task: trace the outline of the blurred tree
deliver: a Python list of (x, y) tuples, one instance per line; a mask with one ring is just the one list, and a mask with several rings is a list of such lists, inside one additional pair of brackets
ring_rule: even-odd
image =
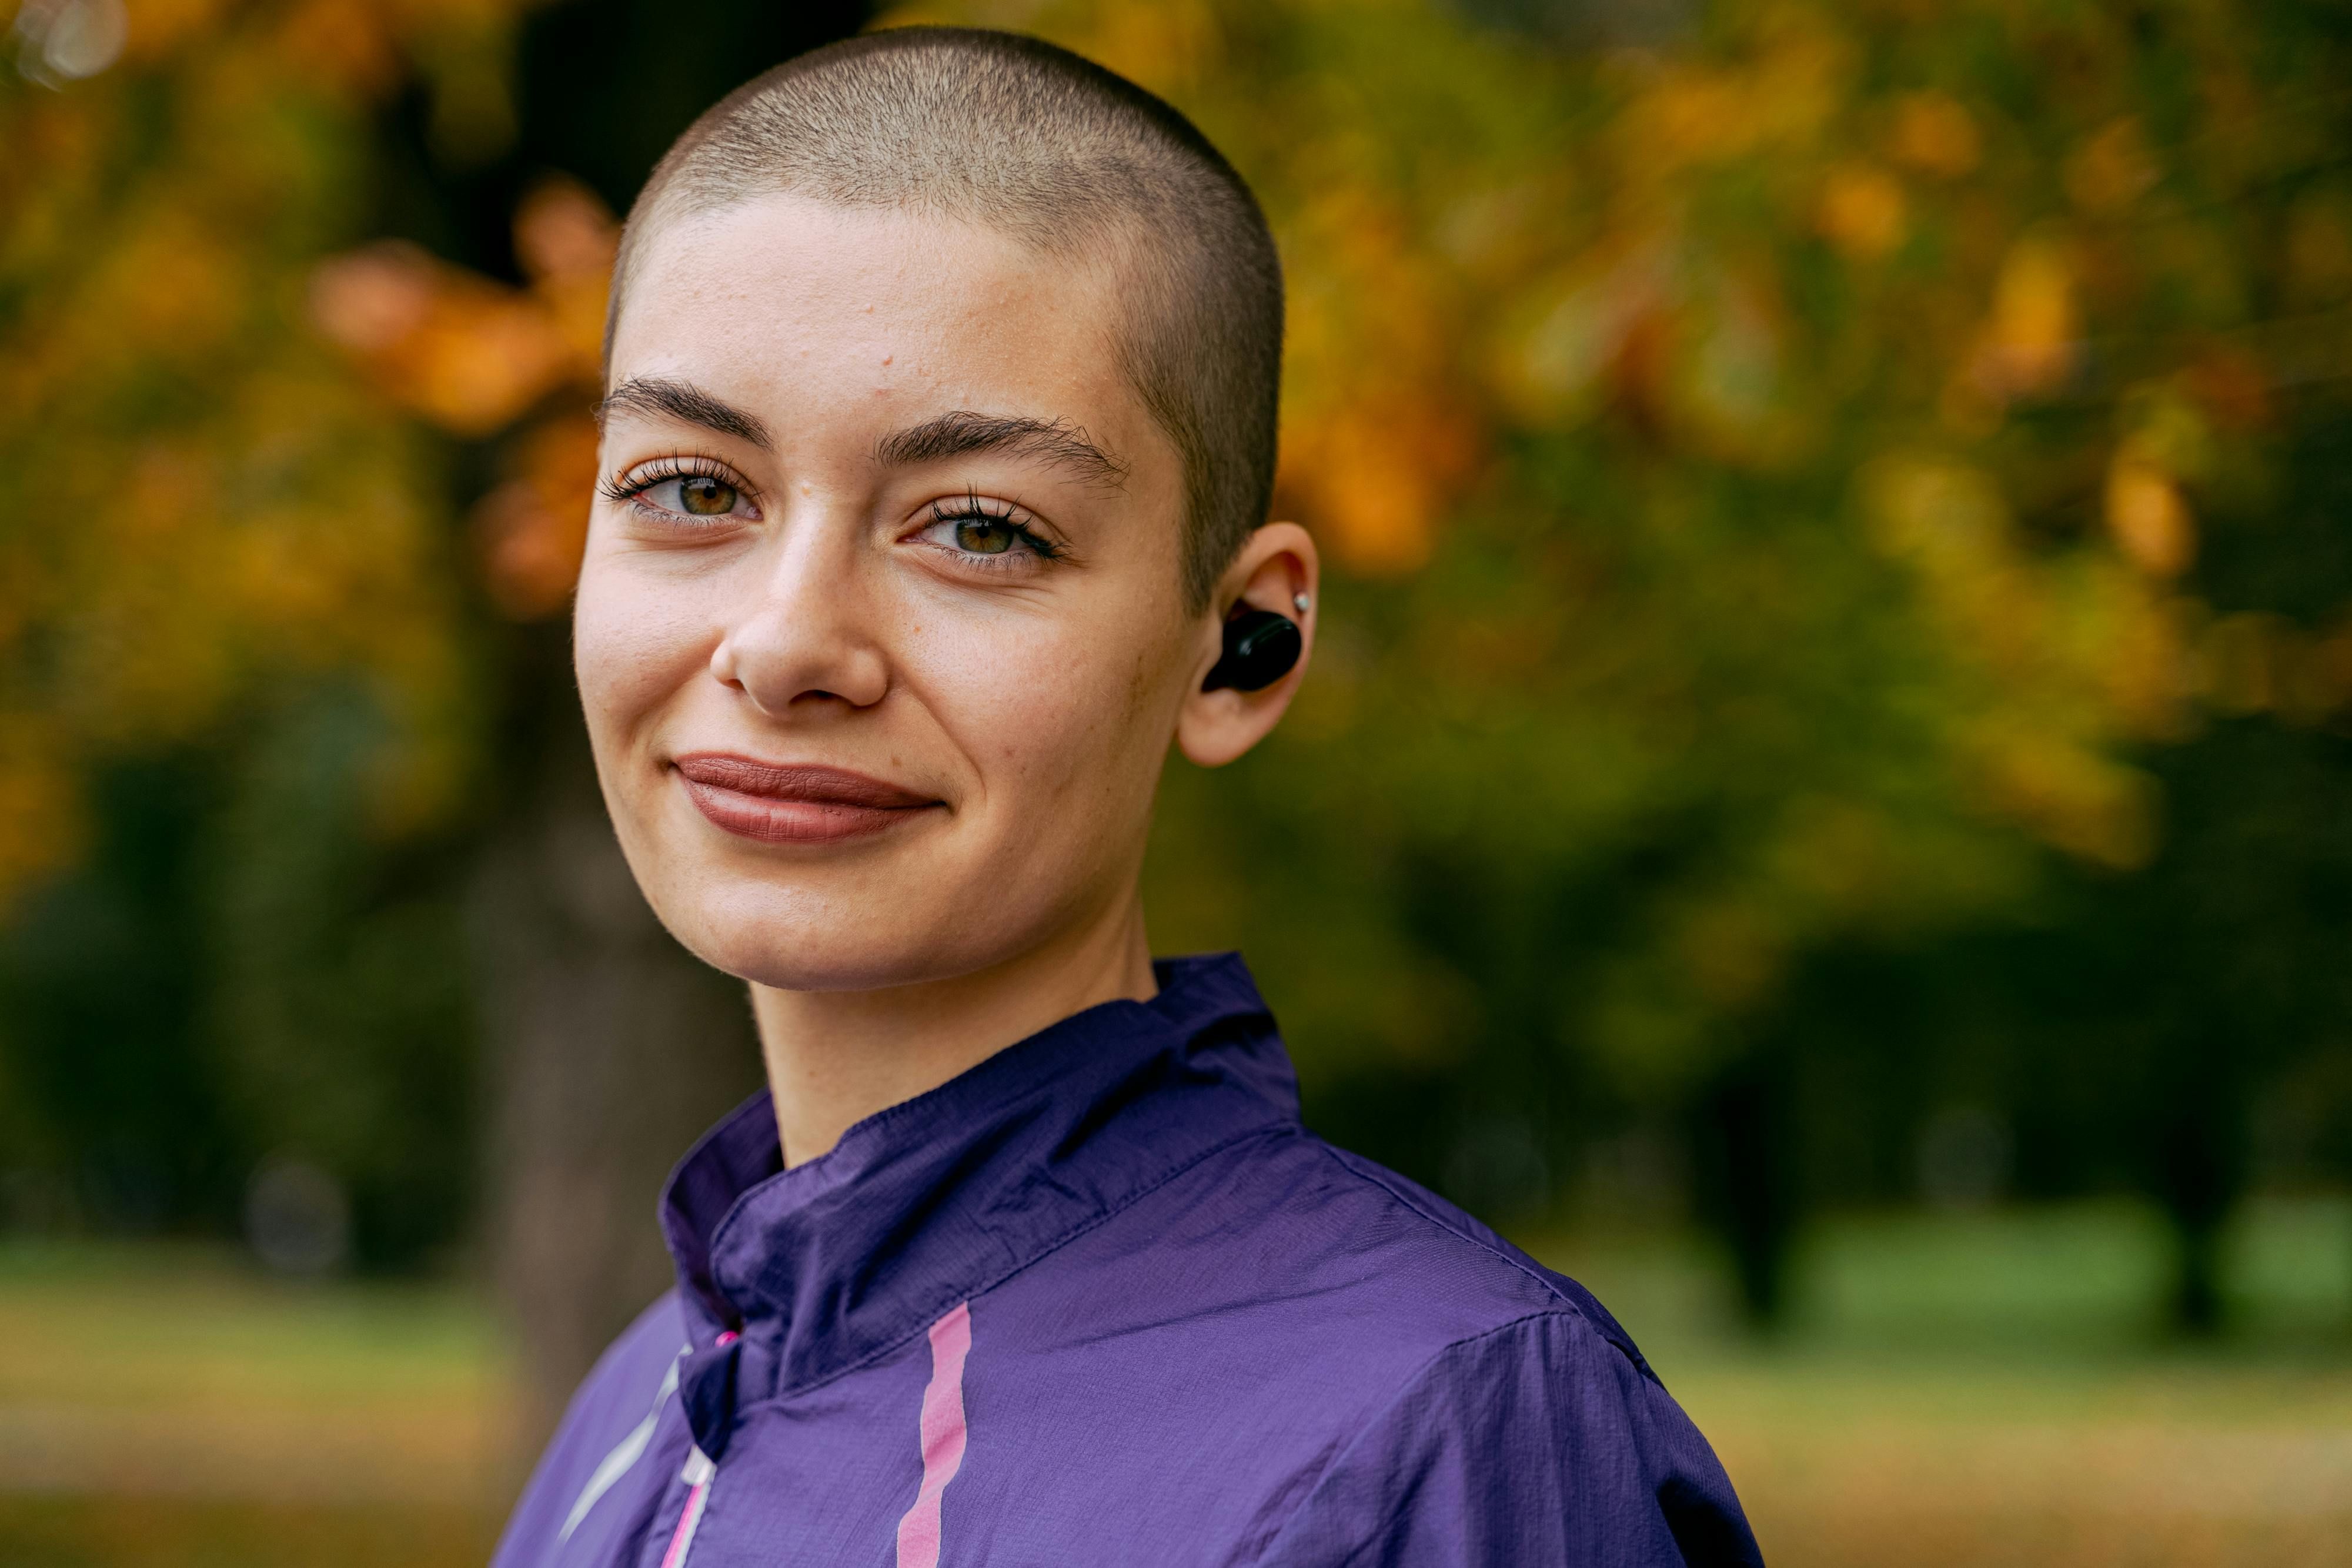
[[(403, 1263), (455, 1239), (477, 1181), (476, 1126), (491, 1132), (492, 1250), (520, 1316), (541, 1423), (604, 1341), (667, 1278), (651, 1202), (667, 1163), (757, 1071), (740, 996), (676, 949), (638, 899), (604, 823), (573, 707), (562, 623), (593, 469), (593, 400), (613, 217), (677, 130), (748, 70), (854, 28), (861, 7), (574, 5), (534, 12), (506, 3), (132, 5), (59, 0), (18, 9), (0, 131), (24, 155), (0, 172), (0, 398), (16, 524), (0, 541), (0, 894), (16, 905), (0, 962), (0, 1125), (25, 1132), (0, 1164), (21, 1208), (95, 1207), (152, 1220), (230, 1221), (246, 1174), (266, 1156), (303, 1161), (350, 1190), (362, 1261)], [(478, 1011), (488, 1052), (488, 1117), (477, 1115), (470, 1057)]]
[(499, 621), (500, 706), (487, 755), (497, 781), (470, 893), (478, 986), (489, 1048), (487, 1238), (503, 1296), (526, 1335), (527, 1433), (549, 1427), (598, 1352), (671, 1278), (652, 1211), (663, 1176), (697, 1134), (757, 1084), (760, 1066), (740, 988), (683, 953), (652, 917), (618, 852), (595, 785), (570, 670), (567, 615), (593, 482), (605, 284), (621, 211), (667, 146), (704, 108), (759, 69), (856, 29), (867, 13), (861, 3), (778, 7), (751, 0), (702, 0), (684, 9), (612, 0), (577, 0), (525, 17), (510, 53), (510, 132), (498, 147), (448, 148), (428, 94), (412, 91), (392, 104), (383, 132), (384, 227), (401, 237), (334, 257), (317, 273), (320, 322), (389, 392), (439, 429), (467, 443), (476, 465), (469, 520), (482, 580)]
[(413, 874), (463, 800), (480, 727), (463, 579), (443, 525), (441, 455), (317, 338), (306, 318), (310, 271), (320, 255), (365, 233), (372, 102), (412, 69), (451, 82), (496, 56), (499, 14), (472, 5), (174, 5), (52, 0), (16, 7), (0, 89), (0, 896), (19, 901), (4, 978), (20, 1000), (0, 1021), (15, 1119), (42, 1133), (8, 1151), (23, 1184), (89, 1189), (124, 1145), (141, 1151), (149, 1222), (232, 1218), (244, 1172), (272, 1149), (323, 1166), (348, 1186), (362, 1249), (385, 1260), (447, 1241), (467, 1186), (466, 1027), (446, 895)]
[[(2183, 1238), (2182, 1318), (2215, 1312), (2214, 1236), (2248, 1172), (2247, 1110), (2352, 1037), (2334, 965), (2352, 908), (2342, 800), (2352, 640), (2343, 484), (2352, 279), (2345, 23), (2314, 4), (1691, 4), (974, 0), (940, 14), (1043, 31), (1126, 71), (1192, 111), (1261, 190), (1286, 249), (1294, 301), (1281, 505), (1317, 528), (1336, 565), (1317, 671), (1275, 743), (1222, 776), (1171, 769), (1150, 894), (1161, 943), (1246, 946), (1284, 1009), (1320, 1122), (1503, 1219), (1537, 1213), (1595, 1139), (1656, 1177), (1656, 1131), (1688, 1126), (1694, 1177), (1759, 1316), (1779, 1308), (1788, 1247), (1818, 1193), (1895, 1190), (1914, 1125), (1964, 1100), (2010, 1113), (2021, 1179), (2038, 1191), (2128, 1178), (2165, 1201)], [(647, 1201), (660, 1166), (753, 1069), (740, 998), (677, 954), (635, 897), (602, 821), (571, 701), (562, 624), (593, 473), (591, 398), (613, 214), (691, 113), (763, 64), (857, 26), (863, 7), (469, 0), (35, 0), (17, 8), (0, 89), (0, 893), (19, 895), (0, 965), (0, 1166), (75, 1176), (121, 1211), (221, 1216), (255, 1159), (290, 1151), (349, 1183), (370, 1256), (409, 1256), (452, 1233), (478, 1121), (494, 1151), (492, 1236), (545, 1406), (661, 1275)], [(465, 948), (489, 1061), (487, 1118), (467, 1094)]]
[(240, 1143), (203, 1044), (204, 940), (191, 850), (196, 823), (215, 806), (205, 773), (181, 757), (105, 769), (89, 784), (89, 814), (102, 826), (70, 875), (57, 876), (22, 901), (0, 945), (0, 1142), (8, 1218), (43, 1228), (88, 1221), (137, 1232), (183, 1220), (233, 1186)]
[[(2211, 1235), (2237, 1189), (2239, 1112), (2267, 1063), (2343, 1030), (2344, 1007), (2276, 1007), (2296, 847), (2333, 839), (2309, 812), (2255, 835), (2282, 851), (2215, 879), (2252, 827), (2240, 800), (2259, 779), (2315, 804), (2341, 790), (2333, 737), (2352, 699), (2340, 519), (2272, 522), (2341, 437), (2352, 288), (2343, 19), (2324, 5), (1720, 4), (1701, 7), (1171, 5), (1151, 7), (977, 0), (950, 15), (1044, 31), (1138, 77), (1192, 110), (1259, 186), (1284, 243), (1295, 299), (1281, 502), (1318, 528), (1343, 574), (1326, 601), (1324, 654), (1291, 726), (1228, 779), (1174, 773), (1153, 888), (1163, 930), (1247, 944), (1273, 977), (1315, 1077), (1440, 1071), (1451, 1139), (1477, 1146), (1497, 1121), (1600, 1124), (1696, 1108), (1704, 1182), (1756, 1312), (1769, 1316), (1803, 1194), (1792, 1074), (1811, 956), (2042, 909), (2083, 877), (2100, 887), (2069, 931), (2126, 956), (2094, 1010), (2123, 1048), (2107, 1067), (2152, 1084), (2131, 1113), (2158, 1134), (2139, 1171), (2182, 1230), (2185, 1316), (2204, 1315)], [(2252, 710), (2284, 738), (2237, 750), (2205, 718)], [(1361, 1130), (1410, 1156), (1432, 1140)], [(1933, 1050), (1932, 1030), (1877, 1049)]]

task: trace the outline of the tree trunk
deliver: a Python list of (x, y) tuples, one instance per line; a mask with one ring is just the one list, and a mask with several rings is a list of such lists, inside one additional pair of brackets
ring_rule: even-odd
[(655, 1216), (666, 1173), (703, 1129), (759, 1084), (761, 1070), (743, 987), (693, 959), (662, 928), (638, 892), (611, 831), (576, 714), (553, 733), (527, 809), (511, 814), (486, 857), (475, 903), (475, 948), (488, 1057), (486, 1238), (494, 1283), (516, 1329), (523, 1386), (520, 1446), (535, 1454), (577, 1383), (611, 1338), (667, 1286), (672, 1276)]
[(1785, 1063), (1769, 1051), (1759, 1051), (1731, 1064), (1697, 1100), (1694, 1143), (1698, 1204), (1702, 1217), (1725, 1246), (1734, 1266), (1740, 1307), (1748, 1324), (1760, 1332), (1778, 1328), (1786, 1312), (1788, 1267), (1803, 1217)]
[(2204, 1071), (2189, 1073), (2186, 1086), (2175, 1092), (2157, 1140), (2153, 1189), (2173, 1228), (2177, 1248), (2177, 1268), (2171, 1302), (2171, 1321), (2177, 1332), (2194, 1337), (2210, 1337), (2225, 1325), (2221, 1250), (2222, 1232), (2246, 1185), (2243, 1099), (2218, 1065), (2227, 1058), (2223, 1048), (2200, 1053)]
[[(696, 1135), (761, 1079), (743, 988), (701, 966), (669, 939), (641, 899), (613, 838), (593, 774), (560, 624), (515, 628), (508, 685), (509, 733), (498, 749), (519, 801), (490, 834), (473, 891), (471, 953), (483, 1024), (487, 1199), (481, 1230), (492, 1276), (517, 1327), (525, 1388), (522, 1437), (531, 1453), (606, 1341), (668, 1282), (669, 1273), (654, 1216), (661, 1179)], [(636, 0), (572, 0), (530, 9), (516, 43), (513, 144), (487, 163), (450, 159), (435, 147), (431, 94), (410, 92), (388, 107), (380, 141), (383, 228), (496, 277), (514, 275), (510, 225), (523, 192), (551, 169), (582, 178), (622, 212), (665, 149), (705, 109), (755, 73), (863, 27), (872, 8), (862, 0), (696, 0), (683, 6)]]

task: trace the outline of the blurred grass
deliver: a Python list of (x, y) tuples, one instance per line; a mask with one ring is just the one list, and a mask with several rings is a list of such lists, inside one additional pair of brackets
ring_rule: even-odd
[[(2211, 1346), (2185, 1350), (2158, 1335), (2167, 1239), (2152, 1215), (2125, 1204), (1968, 1216), (1853, 1216), (1824, 1227), (1802, 1260), (1791, 1323), (1769, 1343), (1738, 1328), (1719, 1269), (1687, 1236), (1585, 1232), (1538, 1243), (1538, 1253), (1582, 1279), (1620, 1314), (1725, 1458), (1774, 1563), (1822, 1568), (1899, 1562), (1925, 1568), (2024, 1564), (2303, 1568), (2352, 1559), (2352, 1202), (2314, 1199), (2257, 1206), (2233, 1239), (2236, 1333)], [(0, 1563), (17, 1568), (266, 1568), (333, 1561), (341, 1568), (439, 1568), (483, 1562), (520, 1472), (509, 1448), (509, 1360), (482, 1303), (459, 1287), (343, 1282), (299, 1288), (263, 1279), (218, 1251), (175, 1248), (0, 1243)]]
[(510, 1451), (509, 1366), (482, 1303), (458, 1286), (342, 1282), (297, 1285), (263, 1278), (220, 1250), (167, 1246), (0, 1244), (0, 1563), (12, 1567), (261, 1568), (333, 1562), (341, 1568), (411, 1568), (485, 1562), (518, 1475)]
[(394, 1568), (485, 1563), (495, 1542), (492, 1525), (480, 1510), (422, 1505), (329, 1505), (193, 1499), (0, 1496), (0, 1552), (13, 1568)]
[(2169, 1242), (2156, 1215), (2128, 1203), (1967, 1216), (1851, 1217), (1822, 1228), (1801, 1261), (1790, 1323), (1767, 1342), (1738, 1328), (1724, 1272), (1685, 1239), (1570, 1238), (1537, 1248), (1548, 1261), (1579, 1277), (1618, 1313), (1726, 1462), (1771, 1563), (1826, 1567), (1896, 1563), (1948, 1568), (2020, 1564), (2150, 1568), (2317, 1568), (2352, 1562), (2352, 1202), (2308, 1199), (2253, 1205), (2231, 1237), (2232, 1333), (2207, 1346), (2183, 1346), (2160, 1333)]

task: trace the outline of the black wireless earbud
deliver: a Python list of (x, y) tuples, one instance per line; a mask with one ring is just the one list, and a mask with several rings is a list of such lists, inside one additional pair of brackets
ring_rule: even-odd
[(1229, 687), (1243, 691), (1257, 691), (1279, 680), (1297, 664), (1304, 643), (1297, 622), (1271, 611), (1246, 610), (1224, 622), (1222, 655), (1204, 679), (1202, 691)]

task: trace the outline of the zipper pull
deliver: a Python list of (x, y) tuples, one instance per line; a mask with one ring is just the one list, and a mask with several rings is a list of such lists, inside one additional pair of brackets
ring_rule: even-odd
[(661, 1568), (684, 1568), (706, 1504), (716, 1464), (697, 1446), (693, 1446), (681, 1473), (681, 1480), (690, 1487), (677, 1526), (661, 1563)]

